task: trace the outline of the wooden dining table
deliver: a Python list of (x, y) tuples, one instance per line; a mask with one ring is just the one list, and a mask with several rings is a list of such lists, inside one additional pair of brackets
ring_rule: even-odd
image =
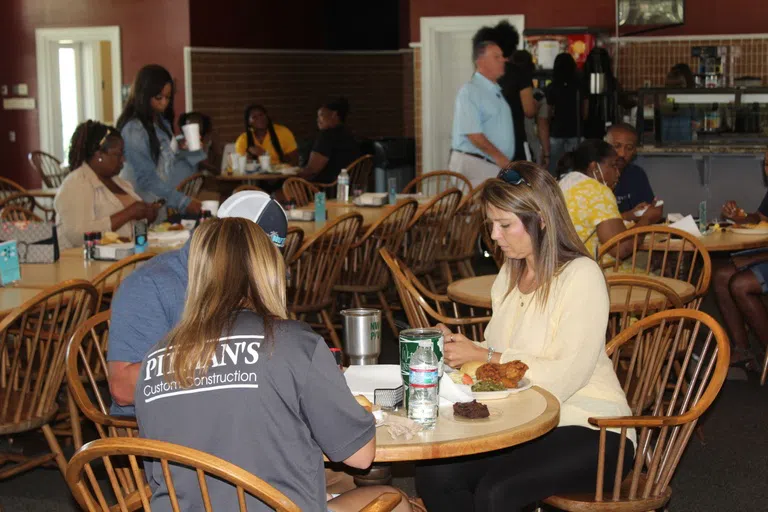
[[(764, 234), (745, 234), (732, 232), (728, 227), (722, 230), (701, 235), (697, 237), (703, 246), (710, 252), (731, 252), (764, 247), (768, 247), (768, 235)], [(661, 249), (665, 244), (666, 239), (663, 235), (657, 237), (654, 241), (654, 245)], [(650, 246), (650, 241), (645, 239), (639, 248), (647, 251)], [(682, 243), (680, 240), (674, 240), (670, 242), (670, 248), (674, 249)], [(685, 244), (685, 250), (689, 251), (693, 250), (692, 244)]]
[[(490, 418), (471, 420), (455, 417), (451, 405), (441, 407), (434, 430), (418, 432), (410, 439), (400, 437), (393, 439), (385, 425), (376, 428), (376, 448), (374, 464), (369, 473), (354, 478), (358, 485), (372, 485), (386, 483), (392, 478), (389, 463), (443, 459), (490, 452), (518, 445), (542, 436), (556, 427), (560, 416), (560, 404), (553, 394), (537, 386), (512, 395), (505, 399), (481, 401), (489, 407)], [(402, 409), (394, 414), (406, 415)]]
[[(498, 274), (493, 274), (462, 279), (453, 282), (448, 285), (447, 294), (450, 299), (456, 302), (470, 306), (486, 309), (491, 309), (491, 288)], [(627, 307), (631, 310), (642, 308), (646, 301), (646, 289), (634, 288), (628, 302), (626, 287), (622, 286), (611, 287), (610, 296), (611, 312), (616, 313), (626, 311)], [(683, 303), (689, 302), (695, 298), (696, 291), (693, 285), (681, 280), (644, 274), (644, 276), (657, 280), (673, 289), (680, 297)], [(653, 291), (650, 298), (649, 305), (655, 305), (659, 301), (666, 301), (665, 297), (659, 292)]]
[[(303, 229), (306, 240), (321, 231), (324, 227), (340, 217), (350, 213), (359, 213), (363, 218), (363, 229), (366, 229), (391, 212), (396, 205), (368, 206), (358, 206), (351, 203), (340, 203), (334, 200), (331, 200), (326, 203), (326, 220), (322, 221), (307, 221), (289, 220), (288, 227), (297, 227)], [(314, 211), (314, 205), (311, 204), (305, 207), (295, 208), (299, 211)], [(424, 206), (423, 200), (419, 207), (419, 212)]]

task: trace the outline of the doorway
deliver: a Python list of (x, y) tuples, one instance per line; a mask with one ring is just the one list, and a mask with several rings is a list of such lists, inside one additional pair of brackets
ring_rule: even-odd
[(40, 128), (40, 149), (66, 162), (70, 139), (77, 125), (88, 119), (110, 124), (115, 123), (115, 113), (119, 113), (121, 108), (121, 91), (119, 86), (122, 82), (119, 27), (90, 27), (78, 28), (36, 29), (36, 43)]
[(470, 79), (474, 70), (472, 59), (472, 37), (480, 27), (494, 25), (503, 20), (507, 20), (519, 31), (521, 38), (519, 48), (523, 48), (524, 15), (503, 15), (497, 16), (427, 17), (421, 18), (421, 67), (422, 89), (422, 172), (447, 169), (450, 152), (454, 104), (459, 88)]

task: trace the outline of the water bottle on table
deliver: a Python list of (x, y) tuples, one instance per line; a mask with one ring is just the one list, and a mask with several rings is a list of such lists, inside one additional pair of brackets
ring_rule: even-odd
[(346, 169), (342, 169), (337, 179), (337, 191), (336, 198), (338, 202), (343, 203), (347, 203), (349, 199), (350, 177)]
[(410, 366), (408, 414), (408, 418), (418, 423), (425, 429), (434, 429), (437, 420), (439, 399), (438, 392), (438, 360), (433, 350), (432, 342), (428, 340), (420, 340), (418, 349), (411, 358)]

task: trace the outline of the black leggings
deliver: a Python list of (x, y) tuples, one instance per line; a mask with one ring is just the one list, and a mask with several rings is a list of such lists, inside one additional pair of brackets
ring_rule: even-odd
[[(599, 431), (579, 426), (558, 427), (539, 439), (505, 450), (457, 459), (420, 464), (416, 469), (416, 486), (418, 494), (424, 501), (429, 511), (442, 512), (458, 511), (465, 512), (509, 512), (556, 494), (583, 492), (594, 492), (598, 459)], [(621, 435), (608, 431), (606, 438), (605, 480), (607, 487), (612, 488)], [(626, 474), (631, 469), (634, 458), (634, 447), (628, 439), (625, 443), (624, 469)]]

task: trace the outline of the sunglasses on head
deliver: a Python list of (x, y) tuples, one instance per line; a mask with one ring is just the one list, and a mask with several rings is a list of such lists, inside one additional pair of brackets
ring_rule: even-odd
[(532, 188), (529, 182), (516, 170), (509, 168), (500, 171), (498, 178), (509, 184), (513, 185), (517, 185), (524, 184)]

